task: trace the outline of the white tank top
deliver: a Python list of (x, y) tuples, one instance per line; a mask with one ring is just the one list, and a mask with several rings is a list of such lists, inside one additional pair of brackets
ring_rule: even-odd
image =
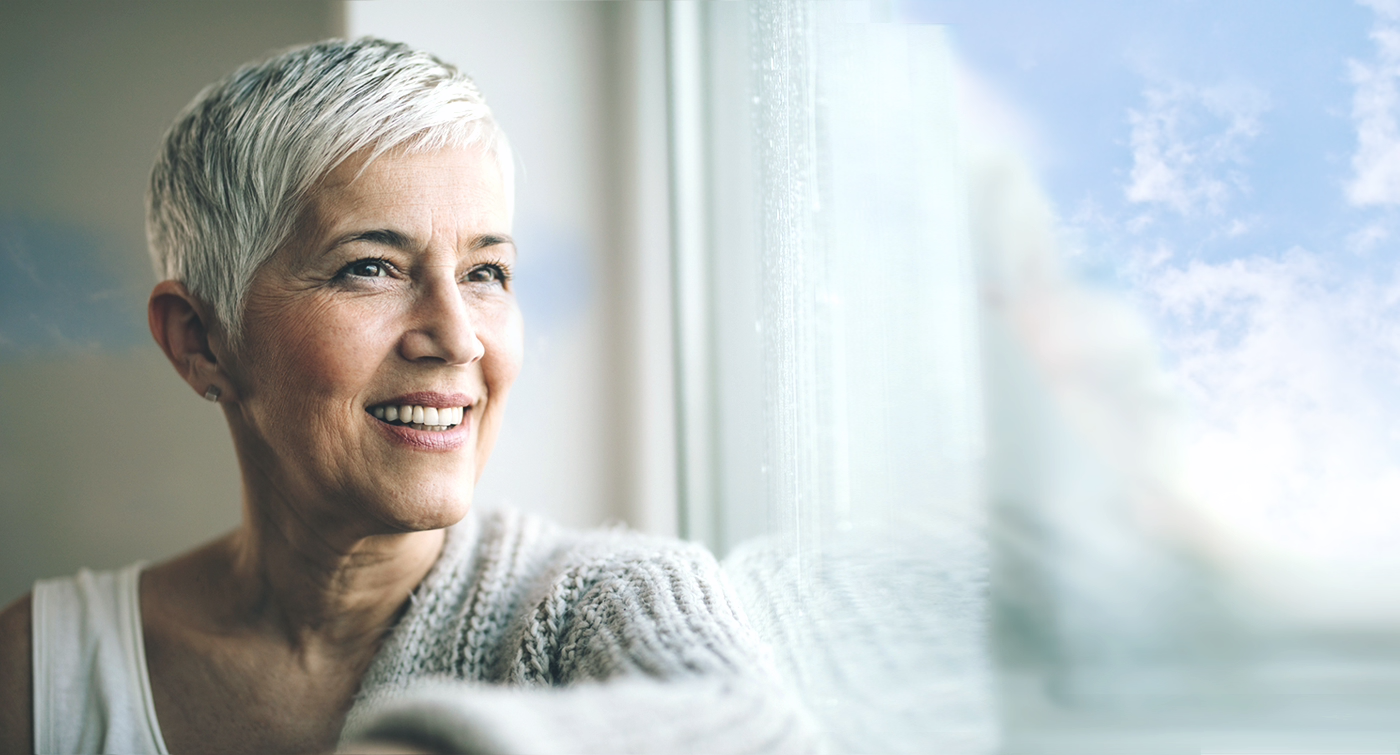
[(70, 577), (37, 581), (32, 592), (33, 644), (34, 742), (37, 753), (154, 753), (169, 755), (156, 718), (145, 656), (139, 597), (139, 578), (142, 562), (117, 571), (92, 572), (85, 569)]

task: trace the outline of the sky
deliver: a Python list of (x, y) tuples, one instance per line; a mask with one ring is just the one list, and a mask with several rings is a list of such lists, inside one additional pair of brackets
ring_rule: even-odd
[(1055, 209), (1063, 253), (1085, 284), (1120, 294), (1143, 316), (1156, 338), (1160, 363), (1188, 409), (1187, 472), (1196, 504), (1237, 537), (1310, 568), (1322, 563), (1374, 564), (1386, 559), (1400, 528), (1400, 224), (1400, 0), (1212, 3), (1184, 0), (1131, 3), (1075, 0), (1046, 4), (992, 0), (962, 3), (902, 1), (895, 8), (904, 21), (949, 23), (955, 47), (969, 75), (994, 92), (1011, 116), (1010, 137), (1033, 166)]

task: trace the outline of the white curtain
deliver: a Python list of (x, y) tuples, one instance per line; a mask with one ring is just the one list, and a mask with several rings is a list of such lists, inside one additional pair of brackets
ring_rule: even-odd
[[(981, 485), (984, 453), (975, 276), (969, 243), (952, 66), (947, 41), (940, 27), (871, 23), (864, 3), (671, 4), (673, 118), (700, 118), (704, 128), (688, 134), (673, 123), (673, 171), (678, 172), (677, 239), (705, 258), (677, 260), (683, 417), (690, 534), (729, 554), (726, 564), (753, 618), (838, 752), (983, 753), (996, 748), (986, 609), (987, 555)], [(698, 51), (700, 60), (676, 60), (686, 50)]]

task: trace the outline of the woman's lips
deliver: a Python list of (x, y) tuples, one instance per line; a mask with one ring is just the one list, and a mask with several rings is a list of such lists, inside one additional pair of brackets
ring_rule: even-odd
[(465, 409), (461, 422), (447, 429), (435, 430), (417, 429), (411, 425), (391, 424), (381, 419), (371, 417), (371, 421), (388, 439), (397, 444), (420, 450), (437, 451), (453, 451), (463, 446), (471, 439), (473, 414), (470, 408)]
[(383, 400), (368, 407), (372, 409), (376, 406), (403, 405), (440, 408), (453, 407), (469, 407), (476, 403), (476, 395), (457, 392), (420, 391), (401, 395)]
[(451, 450), (459, 447), (467, 441), (471, 431), (472, 410), (476, 403), (469, 395), (429, 392), (419, 392), (405, 395), (367, 407), (366, 412), (376, 420), (375, 424), (392, 440), (400, 444), (424, 450)]

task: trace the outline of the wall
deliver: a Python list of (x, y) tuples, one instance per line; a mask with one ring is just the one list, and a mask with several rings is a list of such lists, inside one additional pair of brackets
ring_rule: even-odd
[(0, 11), (0, 258), (7, 268), (0, 278), (0, 605), (20, 596), (39, 577), (70, 573), (81, 566), (115, 567), (139, 558), (161, 559), (232, 527), (239, 515), (238, 472), (222, 415), (183, 385), (152, 342), (145, 325), (145, 299), (154, 281), (144, 239), (143, 190), (158, 140), (174, 115), (199, 89), (241, 63), (282, 47), (339, 33), (341, 6), (328, 2), (9, 2)]

